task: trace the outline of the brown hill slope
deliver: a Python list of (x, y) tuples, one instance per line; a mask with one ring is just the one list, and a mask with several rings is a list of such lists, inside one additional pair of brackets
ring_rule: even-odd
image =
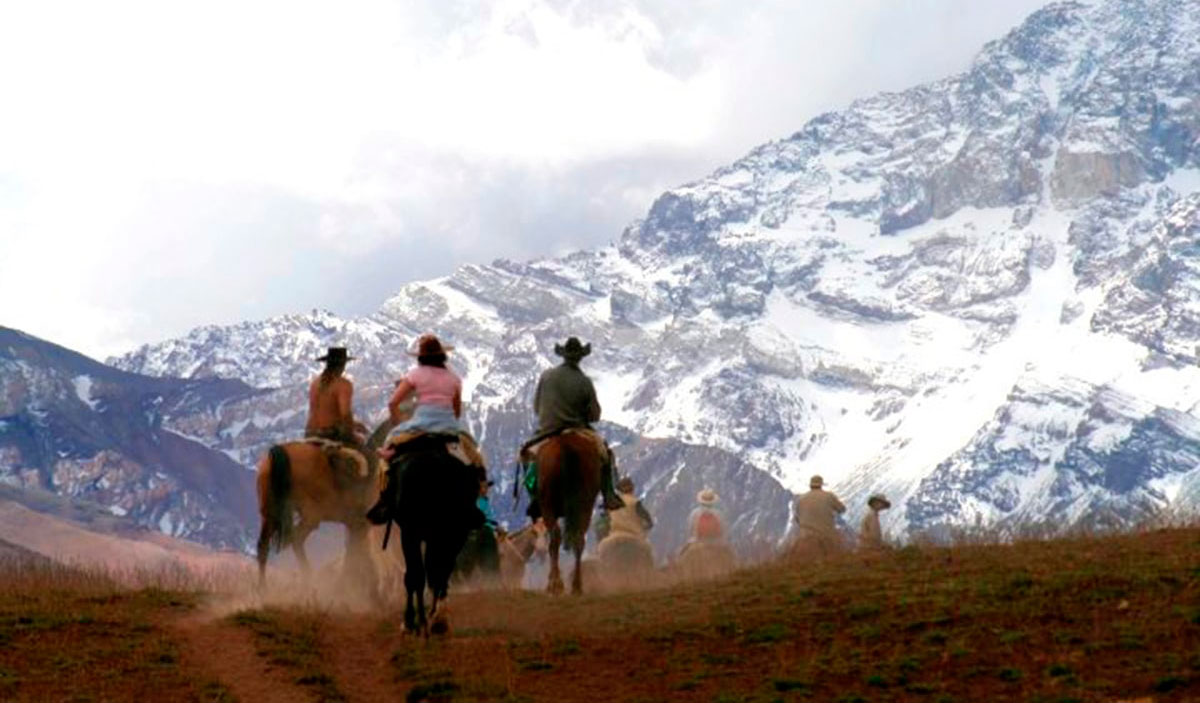
[(201, 545), (147, 530), (88, 529), (101, 526), (80, 524), (72, 520), (33, 510), (17, 502), (0, 498), (0, 536), (26, 553), (35, 554), (62, 564), (102, 570), (111, 573), (159, 572), (167, 569), (191, 574), (199, 580), (212, 571), (249, 571), (252, 563), (245, 556), (230, 552), (218, 552)]
[[(18, 700), (66, 699), (85, 693), (102, 700), (126, 700), (157, 675), (175, 700), (644, 701), (1200, 701), (1200, 529), (1176, 529), (1131, 535), (953, 548), (907, 548), (872, 560), (852, 555), (820, 564), (790, 559), (743, 571), (723, 581), (612, 595), (553, 598), (537, 593), (453, 595), (454, 633), (445, 640), (426, 642), (398, 632), (399, 612), (352, 614), (326, 609), (257, 609), (218, 618), (228, 594), (207, 599), (198, 594), (95, 588), (41, 588), (35, 572), (0, 580), (0, 697)], [(54, 657), (108, 661), (102, 631), (117, 632), (134, 656), (119, 684), (101, 682), (105, 667), (56, 668)]]

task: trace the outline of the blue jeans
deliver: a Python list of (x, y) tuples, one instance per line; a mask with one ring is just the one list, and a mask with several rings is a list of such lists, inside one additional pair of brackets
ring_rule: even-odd
[(429, 432), (457, 434), (462, 431), (461, 425), (455, 416), (452, 408), (444, 406), (418, 405), (410, 419), (401, 423), (391, 430), (389, 437), (402, 433), (418, 430)]

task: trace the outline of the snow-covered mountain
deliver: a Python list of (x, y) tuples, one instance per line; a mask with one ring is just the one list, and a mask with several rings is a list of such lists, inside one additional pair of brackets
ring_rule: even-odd
[[(252, 475), (224, 454), (167, 426), (163, 419), (178, 415), (190, 417), (218, 412), (223, 402), (239, 402), (258, 393), (238, 381), (215, 379), (191, 380), (142, 376), (108, 367), (78, 354), (11, 329), (0, 327), (0, 499), (19, 502), (42, 512), (46, 504), (61, 512), (41, 494), (52, 494), (78, 501), (80, 514), (102, 511), (127, 523), (223, 548), (244, 549), (257, 522)], [(8, 535), (8, 539), (22, 544), (27, 535)]]
[(419, 332), (431, 330), (457, 345), (455, 363), (466, 379), (469, 419), (498, 469), (505, 469), (531, 421), (528, 403), (537, 373), (554, 362), (553, 342), (577, 334), (597, 350), (584, 364), (596, 381), (610, 430), (629, 439), (620, 456), (671, 526), (680, 524), (701, 477), (735, 500), (726, 507), (745, 520), (745, 534), (781, 534), (787, 522), (784, 488), (801, 491), (811, 473), (822, 473), (859, 515), (870, 492), (885, 491), (895, 504), (884, 525), (894, 533), (966, 523), (1130, 521), (1166, 510), (1193, 510), (1200, 499), (1200, 369), (1196, 368), (1200, 301), (1200, 4), (1190, 0), (1113, 0), (1052, 4), (982, 51), (968, 72), (900, 93), (878, 95), (813, 120), (791, 137), (764, 145), (709, 176), (666, 193), (611, 246), (552, 259), (465, 266), (446, 278), (406, 285), (369, 317), (346, 320), (321, 312), (196, 331), (111, 361), (119, 367), (149, 375), (226, 376), (275, 391), (201, 413), (171, 415), (170, 426), (248, 462), (270, 442), (300, 432), (304, 382), (325, 345), (346, 344), (354, 353), (360, 412), (379, 413), (392, 380), (409, 364), (402, 351)]

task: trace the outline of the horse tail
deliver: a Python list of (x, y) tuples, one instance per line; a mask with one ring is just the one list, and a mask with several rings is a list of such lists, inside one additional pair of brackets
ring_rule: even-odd
[(270, 525), (271, 545), (278, 552), (289, 544), (292, 538), (293, 524), (291, 499), (292, 481), (290, 461), (286, 450), (277, 444), (269, 449), (269, 487), (263, 500), (262, 515), (264, 522)]
[(582, 506), (580, 499), (583, 489), (583, 466), (577, 449), (564, 442), (561, 457), (561, 474), (566, 540), (568, 547), (582, 551), (583, 541), (583, 511), (591, 506)]

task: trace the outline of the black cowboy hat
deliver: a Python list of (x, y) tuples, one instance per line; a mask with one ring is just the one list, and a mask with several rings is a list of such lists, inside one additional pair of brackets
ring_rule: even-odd
[(874, 507), (875, 505), (879, 505), (881, 509), (887, 509), (891, 507), (890, 501), (884, 496), (880, 494), (874, 494), (869, 497), (868, 502), (868, 507)]
[(357, 357), (348, 356), (346, 347), (330, 347), (325, 355), (317, 358), (316, 361), (323, 362), (344, 362), (349, 360), (353, 360)]
[(577, 337), (572, 336), (567, 339), (563, 345), (556, 344), (554, 350), (556, 354), (564, 358), (571, 359), (581, 359), (587, 356), (591, 353), (591, 344), (583, 345)]

